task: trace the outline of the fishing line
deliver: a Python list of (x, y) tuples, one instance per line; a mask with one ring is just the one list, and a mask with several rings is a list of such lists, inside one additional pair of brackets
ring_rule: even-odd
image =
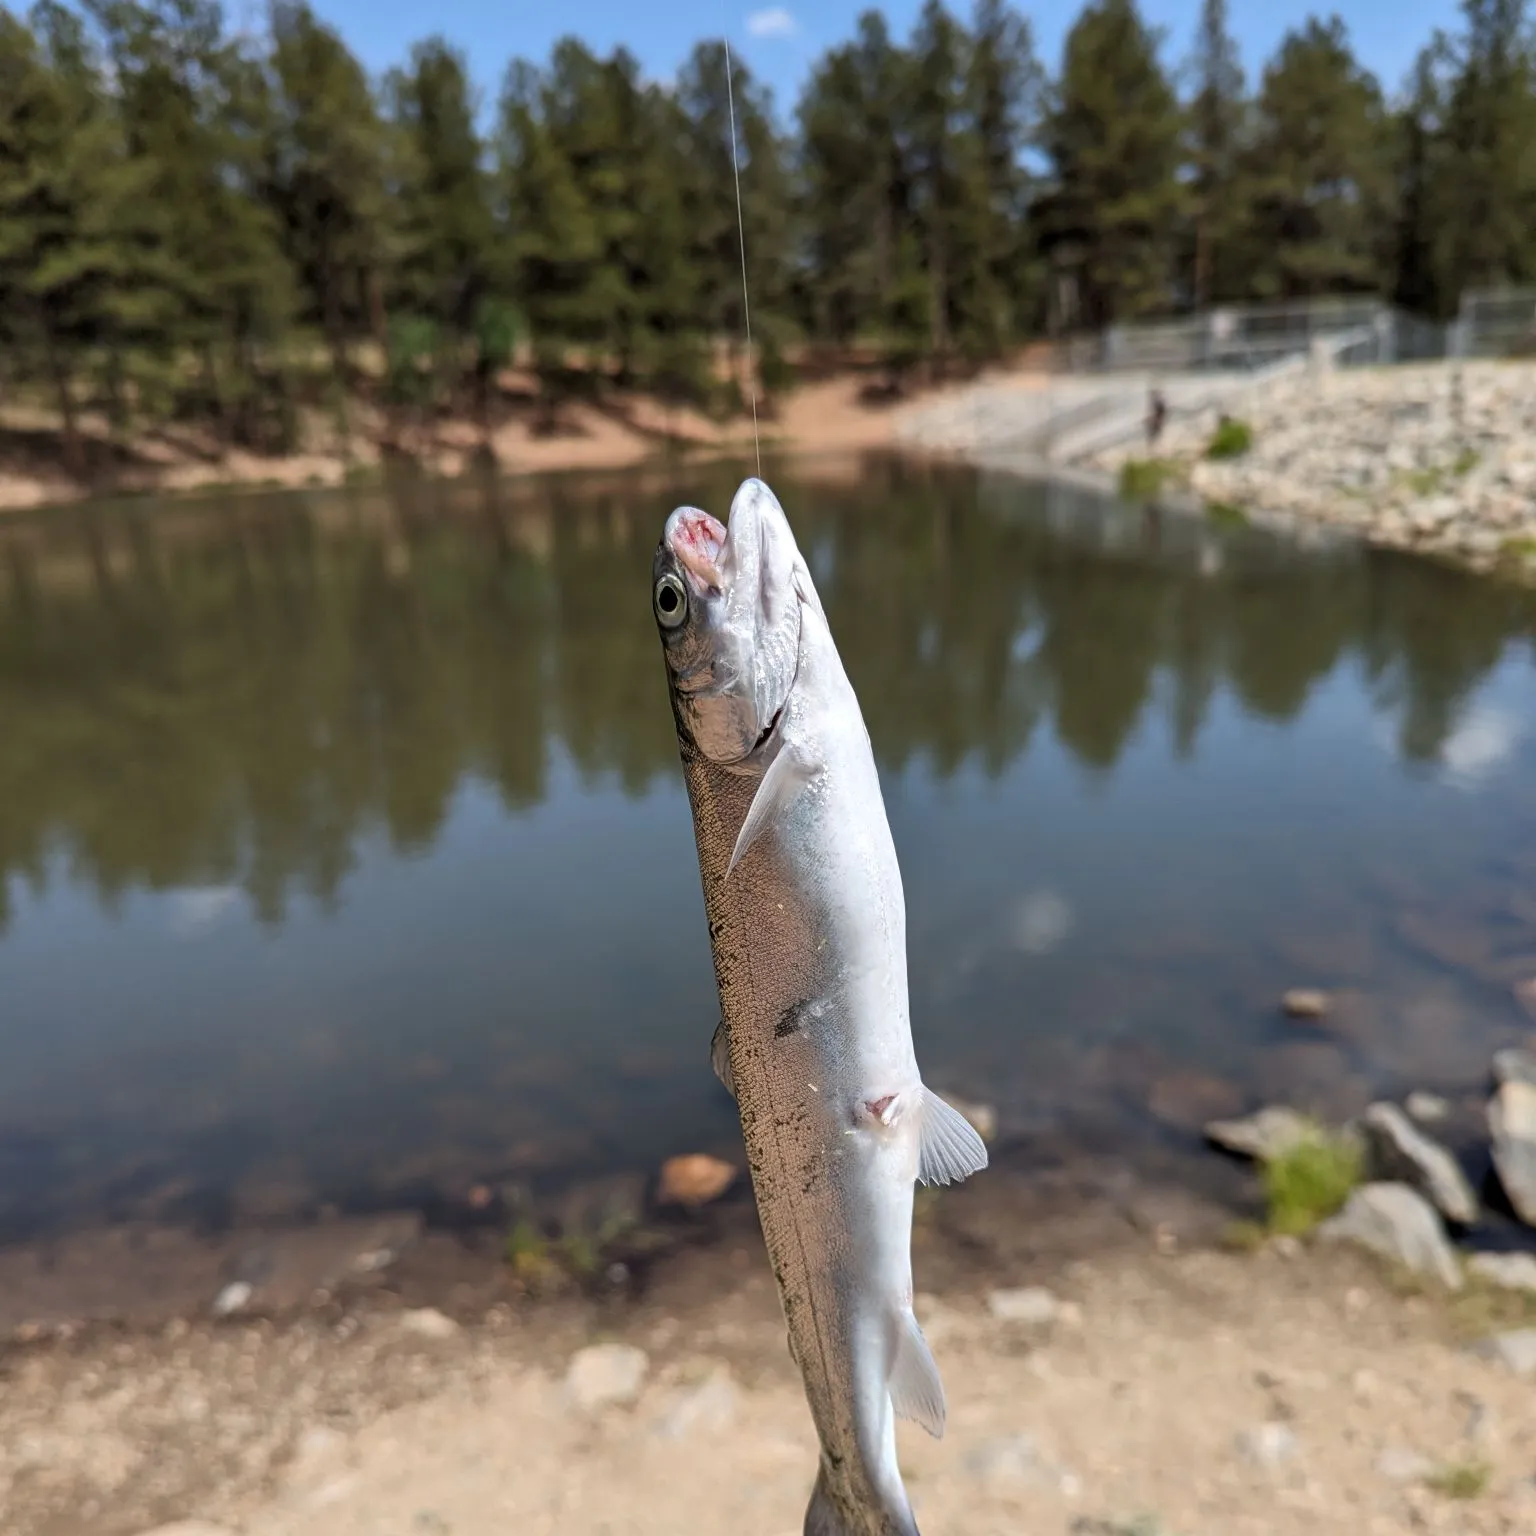
[(724, 49), (731, 145), (731, 153), (740, 251), (744, 322), (746, 341), (747, 380), (752, 416), (755, 452), (758, 478), (762, 475), (761, 452), (758, 424), (756, 386), (751, 333), (746, 251), (742, 207), (741, 183), (733, 89), (733, 66), (728, 36), (722, 33)]

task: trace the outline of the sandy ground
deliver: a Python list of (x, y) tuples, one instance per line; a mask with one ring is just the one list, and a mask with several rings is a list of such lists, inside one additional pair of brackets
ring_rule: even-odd
[[(229, 1531), (249, 1536), (677, 1536), (794, 1536), (800, 1529), (816, 1451), (769, 1280), (745, 1249), (682, 1262), (640, 1302), (501, 1304), (460, 1318), (389, 1307), (306, 1313), (286, 1322), (178, 1323), (148, 1334), (111, 1332), (10, 1349), (0, 1359), (0, 1527), (10, 1536), (116, 1536), (185, 1520), (177, 1536)], [(949, 1392), (949, 1431), (940, 1442), (902, 1426), (903, 1468), (925, 1536), (1380, 1536), (1429, 1530), (1456, 1536), (1536, 1531), (1536, 1408), (1530, 1382), (1466, 1350), (1467, 1341), (1517, 1320), (1517, 1304), (1470, 1293), (1451, 1300), (1405, 1286), (1350, 1252), (1171, 1253), (1141, 1245), (1022, 1278), (1047, 1282), (1063, 1304), (1050, 1322), (999, 1322), (986, 1284), (963, 1285), (918, 1301)], [(584, 1408), (567, 1373), (577, 1350), (617, 1339), (643, 1349), (648, 1367), (634, 1397)]]

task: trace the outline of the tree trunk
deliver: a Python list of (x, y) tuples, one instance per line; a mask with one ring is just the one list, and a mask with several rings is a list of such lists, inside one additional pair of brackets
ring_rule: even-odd
[(1210, 247), (1208, 210), (1202, 209), (1197, 224), (1193, 279), (1193, 302), (1196, 309), (1204, 308), (1208, 302), (1210, 285)]
[(63, 447), (65, 467), (70, 474), (78, 478), (82, 472), (83, 464), (76, 409), (68, 376), (57, 340), (51, 328), (45, 323), (44, 330), (47, 365), (53, 383), (62, 426)]

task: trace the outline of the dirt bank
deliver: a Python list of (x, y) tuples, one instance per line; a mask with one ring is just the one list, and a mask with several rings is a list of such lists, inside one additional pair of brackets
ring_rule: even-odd
[[(170, 493), (217, 487), (329, 486), (376, 471), (391, 453), (404, 454), (435, 474), (458, 475), (487, 453), (507, 473), (628, 467), (668, 454), (742, 452), (753, 444), (753, 421), (746, 415), (722, 422), (642, 394), (616, 392), (563, 406), (552, 422), (540, 408), (531, 379), (510, 378), (498, 419), (488, 431), (465, 419), (424, 424), (390, 420), (365, 404), (352, 408), (350, 438), (343, 444), (330, 420), (318, 415), (304, 424), (306, 451), (278, 458), (229, 448), (193, 427), (148, 431), (125, 444), (115, 439), (107, 422), (87, 415), (81, 421), (83, 464), (77, 476), (64, 472), (61, 433), (49, 412), (14, 405), (0, 409), (0, 511), (111, 493)], [(888, 446), (895, 440), (895, 421), (911, 405), (946, 398), (962, 386), (918, 388), (898, 397), (882, 394), (863, 373), (850, 373), (794, 387), (761, 413), (758, 425), (764, 446), (805, 453), (853, 452)]]
[[(118, 1536), (188, 1519), (247, 1536), (484, 1536), (601, 1533), (793, 1536), (799, 1529), (816, 1453), (769, 1278), (752, 1249), (734, 1246), (677, 1265), (639, 1302), (569, 1301), (519, 1307), (463, 1299), (426, 1312), (386, 1300), (281, 1321), (177, 1322), (154, 1332), (108, 1331), (10, 1349), (0, 1360), (0, 1526), (11, 1536)], [(1529, 1381), (1467, 1351), (1466, 1341), (1519, 1320), (1521, 1305), (1472, 1292), (1451, 1300), (1402, 1286), (1352, 1252), (1167, 1253), (1142, 1239), (1096, 1257), (958, 1281), (918, 1300), (949, 1390), (949, 1433), (938, 1443), (903, 1425), (905, 1473), (927, 1536), (1068, 1536), (1383, 1536), (1427, 1530), (1470, 1536), (1536, 1529), (1536, 1418)], [(1047, 1285), (1054, 1296), (1012, 1301), (1035, 1321), (999, 1320), (996, 1285)], [(593, 1342), (629, 1346), (582, 1357)]]

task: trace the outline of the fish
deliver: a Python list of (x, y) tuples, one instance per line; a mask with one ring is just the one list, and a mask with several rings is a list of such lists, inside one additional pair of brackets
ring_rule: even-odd
[(910, 1027), (903, 884), (869, 735), (813, 580), (779, 501), (761, 478), (739, 486), (724, 526), (706, 511), (683, 505), (669, 514), (653, 560), (652, 595), (693, 824), (721, 1016), (710, 1050), (712, 1066), (736, 1102), (759, 1220), (821, 1451), (804, 1536), (919, 1536), (897, 1460), (895, 1420), (903, 1416), (942, 1436), (947, 1404), (937, 1366), (914, 1313), (910, 1248), (915, 1183), (951, 1183), (987, 1167), (987, 1150), (971, 1123), (921, 1080)]

